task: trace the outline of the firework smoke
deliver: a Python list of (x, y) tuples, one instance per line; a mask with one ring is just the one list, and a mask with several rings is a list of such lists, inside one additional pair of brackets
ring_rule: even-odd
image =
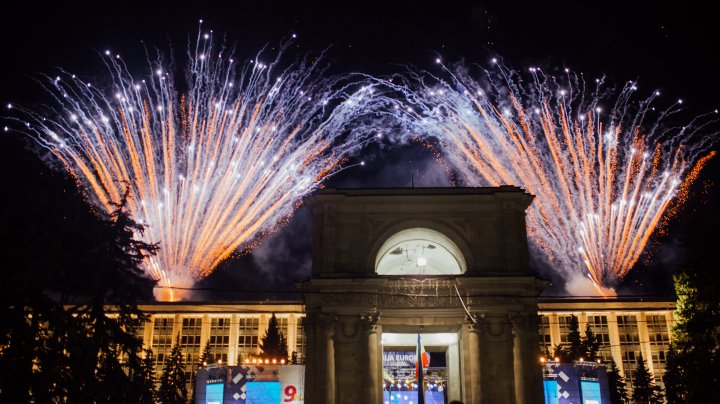
[(160, 283), (155, 296), (162, 300), (177, 300), (188, 294), (183, 290), (211, 273), (216, 266), (238, 249), (247, 249), (258, 235), (272, 230), (289, 215), (304, 196), (318, 187), (322, 180), (337, 171), (350, 153), (365, 141), (345, 125), (362, 111), (370, 111), (372, 87), (362, 87), (351, 79), (327, 78), (320, 58), (309, 57), (284, 68), (279, 68), (286, 43), (268, 64), (257, 58), (238, 64), (229, 49), (214, 45), (210, 34), (201, 32), (188, 51), (185, 91), (179, 91), (168, 62), (159, 57), (148, 62), (148, 71), (142, 75), (132, 75), (120, 56), (108, 51), (100, 53), (109, 71), (108, 84), (97, 87), (63, 71), (58, 77), (45, 77), (42, 83), (54, 97), (54, 104), (41, 113), (15, 108), (25, 114), (23, 131), (51, 152), (84, 188), (92, 202), (108, 213), (128, 188), (128, 209), (134, 219), (146, 227), (141, 240), (160, 243), (159, 254), (146, 260), (145, 271)]
[(660, 111), (654, 107), (659, 90), (644, 99), (636, 98), (637, 82), (628, 82), (618, 93), (603, 89), (603, 79), (597, 79), (590, 89), (581, 76), (566, 71), (558, 76), (547, 75), (535, 67), (523, 75), (495, 63), (490, 69), (478, 69), (480, 79), (475, 79), (470, 67), (460, 64), (449, 69), (438, 59), (443, 71), (440, 75), (410, 69), (407, 74), (383, 83), (396, 94), (384, 100), (407, 134), (436, 141), (444, 160), (460, 173), (467, 184), (475, 186), (497, 186), (505, 184), (520, 186), (536, 196), (527, 216), (529, 236), (553, 266), (564, 274), (567, 290), (574, 295), (607, 295), (637, 261), (664, 214), (673, 214), (687, 196), (688, 187), (715, 152), (706, 152), (716, 133), (709, 129), (716, 121), (716, 112), (695, 119), (683, 127), (664, 126), (668, 118), (681, 109), (682, 99)]

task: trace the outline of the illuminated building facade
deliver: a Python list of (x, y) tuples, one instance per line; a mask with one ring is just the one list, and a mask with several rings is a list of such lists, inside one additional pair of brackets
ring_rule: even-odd
[(675, 300), (641, 299), (542, 299), (539, 304), (540, 324), (539, 330), (540, 338), (540, 352), (552, 351), (554, 346), (567, 342), (568, 325), (571, 315), (578, 317), (580, 331), (582, 336), (588, 323), (601, 343), (599, 354), (601, 360), (606, 362), (612, 357), (625, 378), (629, 391), (632, 391), (632, 373), (635, 369), (638, 357), (641, 353), (658, 386), (664, 387), (662, 380), (669, 348), (675, 305)]
[(674, 304), (670, 301), (546, 299), (539, 298), (547, 283), (535, 277), (529, 269), (525, 211), (533, 198), (516, 187), (489, 188), (345, 190), (321, 190), (310, 201), (313, 212), (313, 276), (295, 285), (305, 298), (302, 302), (163, 303), (140, 307), (153, 316), (141, 331), (145, 346), (154, 349), (158, 373), (176, 335), (180, 335), (188, 373), (194, 375), (204, 343), (210, 343), (215, 360), (233, 367), (260, 353), (259, 343), (274, 312), (288, 341), (288, 352), (296, 352), (299, 363), (306, 365), (301, 397), (307, 403), (382, 403), (394, 392), (412, 398), (419, 387), (413, 371), (402, 365), (388, 365), (386, 358), (413, 355), (419, 337), (433, 360), (426, 371), (425, 389), (441, 394), (445, 403), (456, 399), (467, 403), (498, 402), (522, 404), (543, 402), (543, 386), (540, 356), (545, 349), (566, 342), (570, 315), (578, 316), (581, 333), (589, 323), (601, 342), (600, 356), (606, 360), (612, 356), (628, 380), (641, 351), (660, 386), (669, 340)]
[[(237, 365), (244, 360), (260, 353), (259, 342), (265, 332), (271, 314), (275, 313), (280, 323), (286, 323), (281, 329), (288, 338), (289, 352), (297, 352), (298, 362), (304, 365), (305, 345), (305, 333), (304, 329), (305, 307), (301, 301), (267, 302), (254, 302), (221, 304), (215, 303), (166, 303), (140, 306), (142, 310), (153, 316), (140, 331), (146, 348), (152, 348), (156, 356), (158, 376), (161, 372), (165, 354), (169, 353), (176, 334), (189, 331), (196, 335), (196, 331), (182, 324), (189, 324), (188, 320), (199, 322), (201, 350), (206, 341), (210, 341), (215, 362), (219, 359), (230, 365)], [(638, 353), (642, 352), (657, 384), (661, 386), (667, 352), (669, 347), (675, 302), (671, 300), (643, 299), (545, 299), (539, 301), (539, 354), (561, 343), (567, 332), (566, 321), (561, 319), (574, 315), (578, 317), (582, 333), (588, 321), (601, 342), (600, 355), (603, 361), (607, 361), (612, 357), (625, 376), (629, 387), (633, 384), (630, 375), (635, 366)], [(197, 366), (197, 351), (188, 352), (183, 346), (188, 371)], [(188, 354), (194, 355), (188, 362)]]
[(247, 359), (259, 356), (261, 352), (259, 344), (267, 329), (270, 318), (274, 312), (277, 319), (280, 331), (286, 336), (289, 354), (295, 352), (299, 362), (303, 363), (305, 349), (304, 317), (304, 306), (299, 302), (237, 302), (228, 304), (218, 303), (181, 303), (159, 303), (139, 306), (141, 310), (151, 315), (150, 320), (138, 330), (138, 335), (142, 335), (144, 347), (153, 349), (158, 377), (162, 372), (164, 362), (171, 349), (177, 335), (179, 335), (183, 354), (188, 383), (192, 383), (196, 370), (200, 364), (200, 356), (206, 343), (210, 345), (213, 363), (221, 363), (231, 365), (242, 363)]

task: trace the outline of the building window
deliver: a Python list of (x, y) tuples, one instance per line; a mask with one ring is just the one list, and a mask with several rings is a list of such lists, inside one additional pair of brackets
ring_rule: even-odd
[(227, 363), (228, 358), (230, 326), (230, 317), (225, 317), (221, 318), (211, 318), (210, 334), (208, 342), (212, 356), (210, 359), (212, 362), (216, 362), (221, 359), (223, 363)]
[(633, 373), (636, 368), (637, 362), (637, 357), (641, 352), (639, 340), (639, 333), (637, 319), (635, 315), (622, 315), (617, 317), (618, 329), (620, 344), (625, 380), (628, 385), (630, 391), (632, 391), (633, 381)]
[(610, 342), (608, 321), (607, 316), (601, 315), (588, 315), (588, 323), (592, 331), (595, 335), (596, 339), (599, 343), (598, 356), (603, 362), (609, 362), (612, 357)]
[(296, 345), (297, 359), (298, 364), (304, 364), (305, 352), (306, 347), (305, 328), (305, 317), (300, 317), (297, 321), (296, 341)]
[(153, 320), (153, 335), (151, 347), (154, 354), (156, 372), (160, 374), (163, 368), (165, 359), (170, 352), (174, 341), (172, 331), (173, 333), (174, 319), (172, 318), (155, 317)]
[(277, 317), (279, 331), (283, 333), (283, 334), (287, 339), (288, 335), (288, 320), (290, 320), (286, 317)]
[(653, 364), (655, 383), (664, 389), (662, 378), (666, 365), (667, 358), (666, 358), (670, 343), (670, 338), (668, 331), (666, 319), (664, 315), (647, 315), (646, 318), (649, 341), (651, 352), (651, 359)]
[(539, 335), (540, 351), (543, 355), (547, 352), (552, 352), (551, 328), (550, 327), (550, 319), (548, 316), (540, 315), (538, 323), (539, 327)]
[(187, 380), (191, 383), (194, 382), (195, 371), (199, 364), (199, 358), (201, 351), (201, 342), (202, 318), (189, 317), (189, 318), (182, 318), (182, 326), (180, 338), (182, 350), (184, 357), (184, 361)]
[(249, 317), (245, 318), (239, 318), (238, 323), (238, 363), (240, 363), (251, 354), (257, 353), (258, 347), (259, 321), (259, 317)]
[(144, 342), (144, 335), (145, 329), (147, 322), (143, 320), (144, 321), (140, 321), (140, 322), (136, 328), (132, 329), (132, 334), (136, 336), (142, 342)]
[(560, 331), (560, 341), (563, 345), (568, 342), (568, 334), (570, 330), (570, 324), (572, 315), (558, 315), (558, 319)]

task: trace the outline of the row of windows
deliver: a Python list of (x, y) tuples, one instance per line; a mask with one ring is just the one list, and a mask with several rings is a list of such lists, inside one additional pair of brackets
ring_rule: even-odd
[(226, 363), (228, 359), (228, 354), (230, 338), (230, 318), (211, 318), (210, 336), (208, 342), (212, 356), (211, 361), (216, 363), (219, 359), (224, 363)]
[[(632, 372), (636, 369), (638, 356), (641, 352), (640, 327), (638, 318), (634, 315), (620, 315), (614, 318), (603, 315), (588, 315), (587, 322), (600, 344), (598, 354), (603, 361), (609, 361), (612, 357), (610, 338), (610, 329), (612, 320), (616, 320), (621, 357), (616, 359), (622, 362), (625, 375), (628, 385), (632, 389)], [(648, 341), (652, 355), (645, 361), (652, 361), (655, 370), (654, 375), (656, 380), (660, 385), (666, 362), (666, 355), (669, 348), (669, 336), (667, 320), (665, 315), (653, 315), (647, 314), (645, 321), (647, 327)], [(551, 326), (549, 316), (541, 316), (539, 323), (540, 346), (541, 352), (552, 351)], [(571, 315), (559, 315), (557, 319), (560, 332), (560, 342), (567, 344)], [(584, 335), (584, 328), (579, 331)]]
[(637, 359), (641, 350), (639, 339), (639, 330), (636, 316), (632, 315), (618, 316), (617, 320), (618, 326), (618, 330), (622, 359), (626, 382), (629, 388), (632, 389), (633, 385), (632, 375), (637, 366)]
[[(203, 318), (199, 317), (188, 317), (181, 320), (179, 333), (180, 343), (183, 348), (184, 361), (189, 374), (194, 374), (194, 368), (198, 366), (205, 342), (201, 340), (202, 336)], [(175, 319), (171, 317), (156, 317), (152, 320), (153, 328), (153, 334), (151, 347), (155, 355), (156, 369), (161, 369), (166, 358), (169, 354), (176, 337), (173, 333)], [(210, 332), (207, 340), (212, 356), (211, 361), (221, 360), (227, 363), (230, 344), (231, 317), (210, 318)], [(238, 343), (238, 362), (242, 361), (248, 356), (258, 351), (261, 334), (259, 317), (245, 317), (237, 319)], [(303, 356), (305, 345), (303, 318), (299, 318), (296, 339), (296, 347), (299, 359)], [(288, 336), (288, 318), (278, 318), (279, 330)]]
[(156, 318), (153, 322), (153, 338), (151, 347), (154, 353), (155, 363), (156, 369), (162, 369), (166, 357), (170, 352), (173, 342), (173, 337), (172, 333), (174, 324), (174, 318)]

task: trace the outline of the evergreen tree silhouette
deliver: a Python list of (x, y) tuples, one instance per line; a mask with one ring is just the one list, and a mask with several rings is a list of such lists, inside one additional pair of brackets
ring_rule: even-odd
[(663, 402), (661, 389), (653, 382), (653, 376), (650, 372), (642, 355), (640, 353), (637, 358), (637, 365), (635, 370), (633, 373), (633, 390), (632, 399), (635, 404), (642, 404), (661, 403)]
[(262, 356), (271, 359), (275, 359), (279, 360), (283, 359), (288, 360), (288, 353), (287, 342), (284, 334), (280, 331), (277, 319), (274, 312), (271, 317), (264, 337), (262, 337), (260, 347), (262, 352)]
[(582, 340), (582, 344), (584, 353), (584, 357), (586, 360), (593, 361), (597, 360), (597, 353), (600, 346), (600, 342), (595, 334), (592, 329), (589, 323), (587, 323), (585, 331), (585, 335)]
[(210, 343), (209, 339), (208, 339), (205, 344), (202, 352), (199, 359), (199, 366), (206, 366), (214, 362), (214, 357), (211, 350)]
[[(197, 371), (202, 367), (210, 365), (214, 362), (214, 358), (211, 351), (209, 338), (205, 344), (202, 352), (199, 358), (198, 366), (195, 370), (196, 374), (195, 381), (197, 377)], [(196, 396), (196, 382), (191, 385), (192, 391), (191, 402), (194, 403)]]
[(667, 354), (667, 358), (665, 370), (663, 377), (663, 381), (665, 385), (665, 393), (668, 404), (680, 404), (688, 402), (687, 387), (685, 384), (685, 380), (686, 376), (684, 370), (680, 365), (680, 361), (672, 344)]
[(144, 355), (140, 362), (139, 370), (134, 374), (132, 378), (138, 392), (140, 392), (137, 402), (143, 404), (152, 404), (156, 402), (156, 384), (157, 380), (156, 376), (155, 361), (154, 355), (152, 349), (143, 349)]
[(178, 334), (169, 356), (165, 361), (164, 369), (161, 378), (158, 393), (158, 401), (164, 404), (175, 404), (186, 403), (188, 399), (186, 383), (187, 382), (183, 360), (183, 356), (180, 345), (179, 334)]
[(627, 403), (627, 395), (626, 384), (624, 379), (615, 363), (614, 359), (611, 359), (607, 368), (608, 381), (611, 404), (622, 404)]
[(99, 402), (108, 401), (135, 402), (140, 394), (130, 376), (139, 371), (142, 342), (134, 333), (147, 317), (137, 307), (137, 301), (151, 292), (154, 282), (146, 277), (142, 268), (143, 259), (156, 252), (158, 247), (137, 240), (135, 236), (143, 231), (143, 226), (133, 221), (125, 209), (127, 194), (114, 204), (115, 210), (108, 214), (99, 211), (82, 200), (74, 183), (59, 173), (41, 172), (34, 176), (32, 168), (13, 192), (0, 200), (0, 261), (8, 270), (0, 285), (0, 319), (0, 402)]

